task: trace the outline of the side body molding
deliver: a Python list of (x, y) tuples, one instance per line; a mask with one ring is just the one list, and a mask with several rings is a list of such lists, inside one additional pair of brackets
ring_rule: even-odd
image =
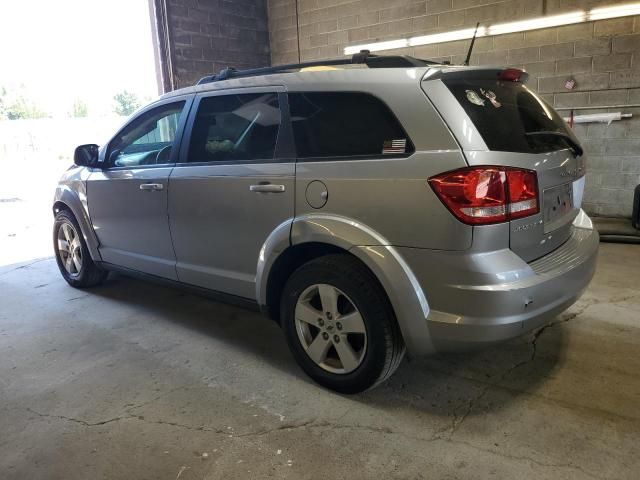
[(416, 277), (397, 250), (382, 236), (364, 224), (338, 215), (310, 214), (297, 217), (287, 225), (283, 224), (277, 228), (274, 234), (282, 229), (279, 234), (270, 236), (261, 251), (256, 280), (257, 298), (261, 305), (266, 304), (266, 280), (277, 255), (287, 248), (289, 237), (285, 240), (283, 234), (290, 226), (290, 245), (298, 245), (311, 242), (329, 244), (348, 251), (357, 257), (372, 271), (388, 294), (409, 353), (416, 356), (433, 353), (435, 350), (431, 341), (427, 321), (429, 306), (423, 291)]
[(92, 259), (98, 262), (102, 260), (98, 249), (99, 242), (95, 233), (89, 216), (86, 192), (86, 180), (91, 173), (82, 168), (75, 170), (71, 169), (65, 173), (57, 187), (55, 192), (53, 205), (55, 215), (55, 209), (62, 203), (71, 210), (78, 222)]

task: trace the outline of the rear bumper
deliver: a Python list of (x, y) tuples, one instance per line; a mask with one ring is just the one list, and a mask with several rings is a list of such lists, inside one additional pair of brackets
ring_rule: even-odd
[(414, 249), (400, 249), (425, 291), (430, 310), (426, 320), (433, 351), (450, 351), (476, 348), (522, 335), (541, 326), (574, 303), (587, 287), (595, 272), (599, 240), (598, 234), (585, 213), (581, 212), (574, 223), (571, 236), (564, 244), (549, 254), (528, 264), (509, 249), (505, 249), (492, 252), (457, 254), (427, 252)]

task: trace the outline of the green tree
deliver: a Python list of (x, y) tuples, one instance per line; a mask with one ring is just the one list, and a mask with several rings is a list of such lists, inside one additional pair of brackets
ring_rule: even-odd
[(9, 92), (6, 88), (2, 87), (0, 90), (0, 119), (7, 119), (11, 120), (24, 119), (34, 119), (48, 117), (47, 113), (43, 111), (31, 100), (27, 98), (23, 92)]
[(14, 102), (10, 104), (7, 110), (7, 117), (9, 120), (26, 119), (32, 119), (45, 118), (49, 116), (30, 100), (20, 95)]
[(0, 120), (4, 120), (7, 118), (6, 109), (6, 99), (7, 93), (5, 88), (4, 87), (0, 87)]
[(129, 116), (136, 110), (140, 107), (140, 101), (138, 97), (135, 93), (130, 92), (126, 90), (121, 91), (113, 97), (115, 103), (114, 106), (114, 112), (122, 116)]
[(88, 107), (85, 101), (80, 99), (76, 99), (73, 105), (72, 110), (68, 116), (75, 117), (88, 117)]

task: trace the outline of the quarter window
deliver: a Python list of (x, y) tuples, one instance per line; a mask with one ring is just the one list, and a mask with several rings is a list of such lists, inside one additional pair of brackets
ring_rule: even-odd
[(156, 165), (170, 163), (171, 154), (181, 113), (186, 102), (182, 101), (161, 106), (146, 112), (131, 122), (111, 143), (109, 147), (109, 165), (116, 167), (136, 167), (144, 165)]
[(273, 93), (224, 95), (203, 98), (200, 103), (192, 131), (188, 158), (188, 162), (225, 162), (267, 160), (273, 160), (281, 116), (277, 95)]
[(413, 152), (414, 148), (406, 133), (394, 115), (384, 103), (372, 95), (358, 92), (308, 92), (288, 94), (294, 136), (298, 158), (349, 157), (391, 155), (405, 155)]

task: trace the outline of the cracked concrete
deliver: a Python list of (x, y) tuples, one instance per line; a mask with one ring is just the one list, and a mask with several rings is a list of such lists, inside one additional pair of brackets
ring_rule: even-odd
[[(457, 410), (454, 410), (452, 425), (448, 432), (448, 437), (450, 440), (462, 423), (473, 410), (475, 404), (483, 398), (491, 388), (495, 388), (500, 383), (515, 370), (535, 360), (537, 349), (537, 343), (541, 335), (550, 328), (560, 324), (565, 323), (576, 318), (589, 308), (594, 302), (594, 300), (584, 300), (579, 307), (575, 305), (571, 312), (566, 312), (562, 314), (558, 320), (550, 322), (544, 326), (530, 333), (527, 337), (530, 337), (531, 355), (530, 357), (516, 363), (511, 366), (504, 371), (495, 382), (486, 383), (478, 395), (469, 398), (464, 412), (460, 415), (457, 414)], [(636, 295), (631, 295), (627, 298), (632, 298)]]
[(481, 352), (407, 360), (390, 381), (365, 394), (346, 397), (328, 392), (310, 383), (293, 362), (278, 328), (255, 313), (119, 276), (102, 286), (83, 293), (69, 288), (59, 277), (53, 258), (0, 266), (0, 479), (140, 479), (351, 478), (448, 478), (635, 479), (640, 468), (640, 326), (640, 246), (603, 244), (596, 278), (584, 297), (571, 309), (530, 335)]

